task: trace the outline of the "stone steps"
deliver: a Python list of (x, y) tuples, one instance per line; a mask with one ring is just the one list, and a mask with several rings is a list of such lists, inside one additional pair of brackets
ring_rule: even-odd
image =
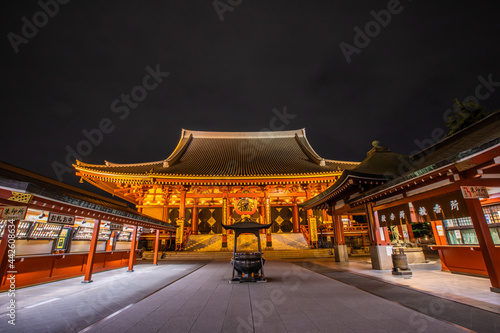
[[(317, 258), (334, 258), (329, 249), (308, 249), (304, 250), (263, 250), (263, 257), (267, 259), (294, 259)], [(165, 256), (163, 259), (161, 253), (159, 253), (159, 260), (204, 260), (225, 259), (230, 260), (232, 257), (232, 251), (229, 250), (225, 251), (199, 251), (195, 252), (191, 251), (165, 252)], [(143, 259), (153, 260), (153, 253), (148, 251), (143, 254)]]
[[(188, 240), (185, 246), (185, 251), (202, 252), (214, 252), (219, 250), (222, 246), (222, 234), (201, 234), (199, 235), (191, 235)], [(302, 234), (292, 233), (272, 233), (273, 248), (276, 250), (307, 250), (309, 247)], [(257, 240), (255, 236), (256, 235), (244, 234), (239, 236), (238, 241), (238, 250), (252, 252), (257, 250)], [(227, 247), (232, 250), (234, 245), (234, 234), (227, 235)], [(266, 242), (266, 234), (260, 234), (261, 243), (264, 248)]]

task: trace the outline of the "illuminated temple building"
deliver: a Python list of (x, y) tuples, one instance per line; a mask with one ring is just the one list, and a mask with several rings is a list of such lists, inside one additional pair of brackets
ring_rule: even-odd
[(260, 132), (210, 132), (183, 130), (178, 145), (168, 158), (154, 162), (127, 164), (106, 162), (102, 165), (88, 164), (78, 160), (75, 166), (78, 177), (114, 195), (134, 204), (140, 212), (154, 218), (179, 225), (176, 242), (179, 248), (183, 247), (190, 235), (207, 234), (220, 239), (219, 249), (227, 247), (228, 239), (225, 229), (220, 225), (235, 223), (246, 217), (261, 223), (275, 222), (266, 237), (268, 247), (272, 247), (273, 235), (288, 233), (303, 233), (309, 244), (315, 246), (317, 225), (332, 222), (326, 211), (318, 210), (303, 211), (299, 204), (313, 197), (333, 184), (344, 171), (355, 167), (360, 163), (325, 159), (319, 156), (313, 149), (306, 138), (305, 129), (286, 131)]

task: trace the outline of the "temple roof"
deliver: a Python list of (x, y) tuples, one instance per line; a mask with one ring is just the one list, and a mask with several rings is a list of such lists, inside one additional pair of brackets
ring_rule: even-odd
[(365, 180), (369, 180), (371, 184), (381, 184), (393, 178), (400, 173), (401, 165), (405, 165), (409, 160), (408, 156), (392, 152), (387, 148), (379, 146), (379, 142), (374, 140), (373, 145), (374, 147), (367, 153), (367, 157), (357, 166), (349, 170), (345, 170), (340, 177), (334, 184), (318, 195), (311, 199), (299, 205), (306, 208), (322, 206), (322, 205), (336, 196), (342, 187), (342, 195), (346, 195), (345, 186), (351, 186), (359, 190), (357, 183), (348, 180), (355, 178)]
[(354, 197), (344, 197), (347, 203), (367, 197), (382, 190), (390, 188), (409, 180), (417, 178), (423, 175), (458, 162), (464, 159), (496, 146), (500, 144), (500, 110), (477, 122), (409, 157), (392, 153), (384, 155), (381, 150), (370, 156), (370, 150), (366, 159), (353, 169), (344, 171), (341, 177), (331, 186), (315, 197), (299, 205), (308, 209), (315, 207), (323, 207), (327, 201), (332, 199), (336, 195), (337, 191), (346, 181), (350, 176), (364, 177), (374, 179), (384, 179), (383, 184), (370, 189)]
[(66, 204), (74, 206), (135, 220), (135, 221), (144, 222), (174, 230), (176, 226), (164, 222), (142, 214), (133, 209), (129, 208), (125, 203), (107, 198), (100, 195), (77, 188), (52, 179), (14, 166), (0, 161), (0, 187), (11, 189), (25, 193), (31, 194), (62, 202)]
[(304, 129), (287, 131), (251, 132), (216, 132), (194, 131), (183, 129), (179, 143), (170, 156), (164, 160), (154, 162), (130, 164), (121, 164), (107, 162), (103, 165), (93, 165), (77, 161), (76, 168), (81, 171), (91, 171), (117, 175), (178, 176), (199, 176), (203, 177), (226, 176), (261, 176), (284, 175), (319, 174), (337, 173), (343, 170), (353, 168), (359, 163), (323, 159), (313, 149), (306, 138)]

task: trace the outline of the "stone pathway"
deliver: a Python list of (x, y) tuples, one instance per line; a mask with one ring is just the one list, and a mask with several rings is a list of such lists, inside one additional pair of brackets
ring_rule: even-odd
[(16, 305), (16, 326), (9, 325), (7, 314), (8, 310), (7, 306), (10, 298), (6, 292), (0, 294), (0, 332), (24, 332), (31, 333), (38, 332), (42, 333), (49, 332), (59, 333), (66, 332), (77, 332), (139, 301), (149, 295), (203, 266), (206, 262), (177, 262), (173, 263), (161, 262), (159, 266), (154, 266), (150, 263), (140, 262), (134, 267), (135, 271), (131, 273), (127, 272), (127, 267), (93, 274), (93, 283), (81, 283), (83, 276), (24, 288), (17, 290), (15, 295)]
[(463, 332), (467, 330), (456, 325), (431, 317), (389, 300), (380, 297), (291, 263), (282, 261), (268, 261), (265, 268), (269, 283), (257, 283), (228, 284), (232, 267), (225, 261), (214, 261), (177, 281), (110, 318), (105, 319), (88, 328), (84, 332), (167, 332), (171, 333), (192, 332), (308, 332)]
[[(344, 283), (392, 301), (433, 317), (439, 319), (457, 324), (461, 326), (477, 332), (500, 332), (500, 307), (497, 307), (498, 313), (479, 308), (410, 288), (370, 277), (357, 274), (348, 271), (336, 269), (328, 266), (329, 263), (325, 261), (323, 265), (321, 260), (303, 261), (296, 260), (296, 264)], [(445, 290), (444, 282), (453, 280), (455, 276), (444, 273), (439, 282), (435, 279), (434, 284), (442, 284)], [(500, 299), (500, 295), (490, 292), (491, 296)], [(411, 286), (411, 279), (406, 279), (406, 284)], [(466, 279), (471, 277), (461, 276)], [(489, 307), (495, 306), (490, 303)], [(433, 281), (427, 281), (429, 284)]]

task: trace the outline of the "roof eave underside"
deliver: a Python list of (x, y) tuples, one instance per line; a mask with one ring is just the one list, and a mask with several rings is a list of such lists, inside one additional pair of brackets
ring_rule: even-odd
[(0, 186), (14, 190), (21, 191), (42, 197), (54, 200), (84, 209), (87, 209), (99, 212), (122, 217), (167, 228), (176, 228), (176, 226), (158, 220), (152, 219), (142, 214), (130, 211), (130, 208), (116, 208), (107, 207), (94, 203), (70, 196), (58, 193), (54, 191), (48, 190), (36, 184), (26, 181), (13, 180), (8, 178), (0, 177)]
[(433, 172), (437, 172), (442, 169), (446, 169), (450, 166), (472, 156), (500, 145), (500, 137), (494, 140), (476, 147), (467, 150), (433, 164), (424, 167), (415, 171), (396, 178), (384, 184), (369, 190), (358, 197), (348, 202), (350, 204), (356, 203), (357, 201), (364, 200), (369, 197), (378, 193), (400, 185)]

